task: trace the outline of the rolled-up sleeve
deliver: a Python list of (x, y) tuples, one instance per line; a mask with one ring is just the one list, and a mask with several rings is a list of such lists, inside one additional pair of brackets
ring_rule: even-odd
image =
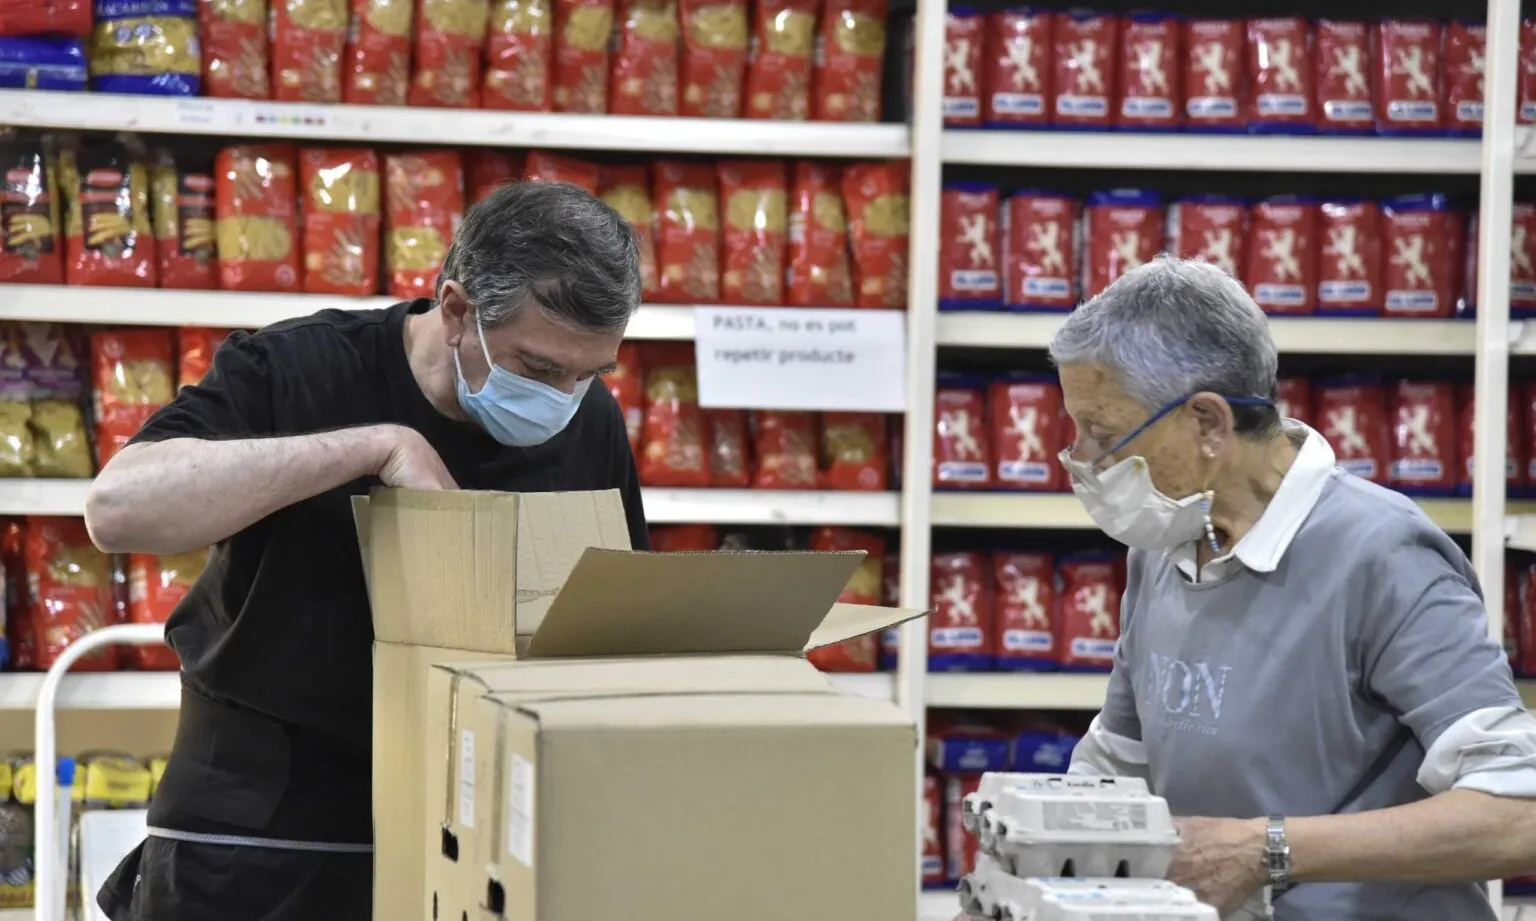
[(1536, 798), (1536, 719), (1522, 707), (1503, 648), (1488, 636), (1486, 611), (1475, 578), (1460, 549), (1426, 519), (1394, 540), (1382, 540), (1367, 574), (1368, 612), (1361, 622), (1362, 675), (1367, 690), (1397, 714), (1427, 752), (1417, 780), (1431, 794), (1458, 787), (1502, 795)]

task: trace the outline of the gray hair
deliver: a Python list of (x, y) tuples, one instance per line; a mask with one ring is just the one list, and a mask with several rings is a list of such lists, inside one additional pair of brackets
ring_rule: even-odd
[(1192, 393), (1207, 390), (1227, 396), (1275, 398), (1278, 355), (1265, 315), (1240, 284), (1217, 267), (1204, 263), (1162, 256), (1124, 275), (1070, 315), (1049, 344), (1049, 355), (1057, 366), (1084, 363), (1097, 365), (1115, 374), (1128, 393), (1150, 413)]
[(526, 182), (502, 186), (468, 210), (449, 249), (437, 286), (439, 295), (445, 280), (461, 283), (485, 327), (496, 327), (510, 320), (533, 301), (555, 320), (576, 329), (607, 333), (623, 330), (640, 303), (642, 289), (637, 233), (616, 210), (583, 189), (566, 183)]

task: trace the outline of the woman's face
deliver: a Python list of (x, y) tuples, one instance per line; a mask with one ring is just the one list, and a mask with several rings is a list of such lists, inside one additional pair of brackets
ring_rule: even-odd
[(1070, 457), (1083, 462), (1098, 462), (1101, 470), (1130, 456), (1141, 456), (1146, 460), (1154, 486), (1168, 498), (1184, 498), (1206, 487), (1210, 462), (1202, 457), (1202, 424), (1189, 405), (1175, 408), (1112, 453), (1108, 452), (1149, 419), (1150, 412), (1127, 394), (1115, 375), (1098, 365), (1072, 364), (1059, 368), (1066, 410), (1076, 426), (1077, 438)]

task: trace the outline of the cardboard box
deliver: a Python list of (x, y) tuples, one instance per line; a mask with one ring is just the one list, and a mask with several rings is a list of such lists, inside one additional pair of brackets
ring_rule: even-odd
[(375, 617), (375, 919), (502, 917), (531, 921), (661, 921), (751, 917), (754, 921), (879, 920), (915, 916), (917, 759), (912, 718), (888, 702), (840, 696), (804, 658), (803, 651), (888, 627), (923, 612), (834, 604), (863, 555), (810, 553), (655, 554), (630, 552), (618, 493), (532, 494), (380, 490), (355, 505)]

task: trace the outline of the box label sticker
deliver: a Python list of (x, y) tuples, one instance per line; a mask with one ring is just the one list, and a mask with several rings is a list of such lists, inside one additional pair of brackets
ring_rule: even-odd
[(1150, 824), (1146, 805), (1134, 803), (1073, 800), (1057, 802), (1047, 802), (1043, 804), (1043, 829), (1050, 831), (1058, 831), (1120, 833), (1134, 831), (1146, 831)]
[(507, 849), (509, 855), (527, 867), (533, 867), (535, 788), (534, 767), (531, 762), (519, 755), (513, 755), (509, 780)]
[(899, 413), (906, 410), (906, 319), (904, 311), (729, 307), (698, 307), (695, 312), (699, 404), (706, 408), (750, 408), (796, 411), (854, 411)]
[(459, 790), (458, 821), (461, 826), (472, 830), (475, 826), (476, 802), (476, 792), (475, 737), (473, 731), (463, 730), (460, 735), (458, 786)]

